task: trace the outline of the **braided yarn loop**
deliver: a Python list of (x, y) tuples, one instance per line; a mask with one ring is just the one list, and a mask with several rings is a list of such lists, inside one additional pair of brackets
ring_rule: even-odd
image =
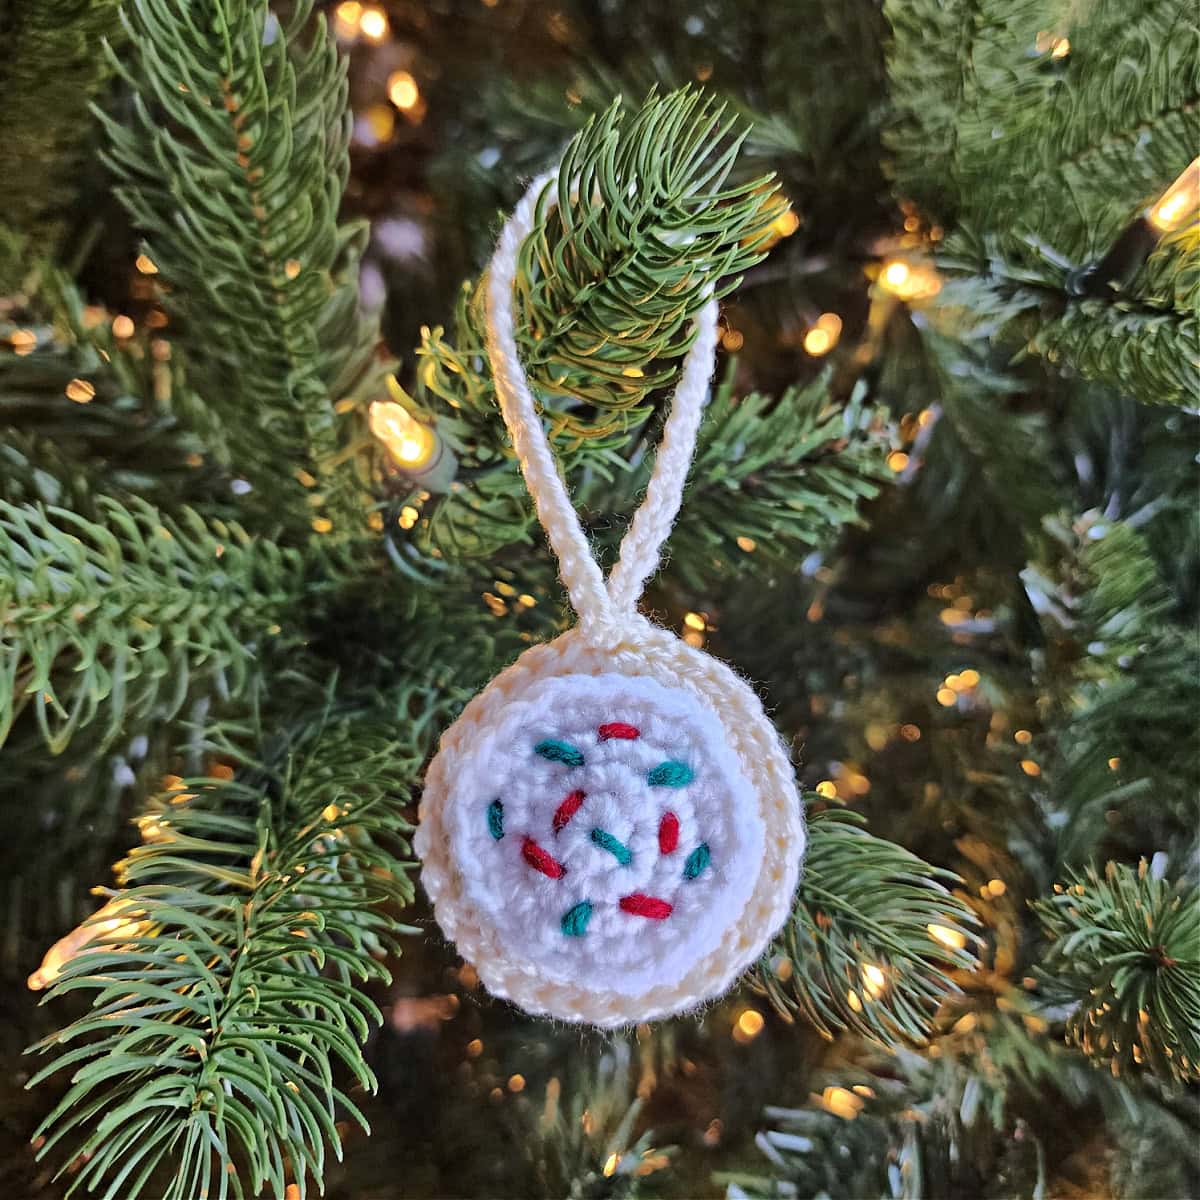
[(712, 372), (717, 338), (717, 306), (709, 299), (699, 314), (643, 504), (634, 516), (607, 582), (592, 554), (547, 440), (515, 343), (513, 287), (520, 245), (533, 227), (537, 205), (554, 202), (553, 175), (535, 180), (503, 230), (488, 275), (488, 349), (503, 418), (580, 623), (552, 642), (531, 648), (476, 696), (445, 734), (426, 777), (415, 844), (438, 922), (490, 991), (531, 1012), (610, 1028), (685, 1012), (723, 993), (763, 951), (790, 911), (806, 842), (790, 757), (752, 689), (728, 667), (647, 620), (636, 607), (678, 511)]

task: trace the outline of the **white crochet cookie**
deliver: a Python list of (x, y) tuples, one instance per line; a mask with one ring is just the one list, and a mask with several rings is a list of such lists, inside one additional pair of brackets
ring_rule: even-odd
[(744, 910), (763, 855), (764, 828), (754, 795), (714, 716), (684, 692), (669, 690), (645, 677), (568, 675), (539, 681), (497, 712), (498, 722), (478, 732), (474, 751), (450, 782), (444, 817), (453, 858), (461, 865), (464, 893), (481, 920), (490, 922), (507, 958), (528, 962), (544, 979), (639, 996), (664, 976), (682, 978), (696, 962), (713, 952)]
[(684, 1012), (720, 994), (763, 952), (790, 910), (804, 849), (802, 812), (788, 754), (751, 688), (728, 667), (640, 616), (635, 607), (678, 509), (712, 370), (717, 330), (717, 304), (704, 305), (664, 431), (644, 503), (635, 515), (607, 582), (595, 561), (562, 483), (516, 351), (511, 294), (521, 240), (530, 231), (545, 179), (534, 182), (501, 236), (488, 276), (488, 349), (502, 413), (580, 624), (549, 644), (531, 648), (476, 696), (446, 733), (425, 780), (415, 845), (438, 922), (490, 991), (532, 1012), (608, 1027)]

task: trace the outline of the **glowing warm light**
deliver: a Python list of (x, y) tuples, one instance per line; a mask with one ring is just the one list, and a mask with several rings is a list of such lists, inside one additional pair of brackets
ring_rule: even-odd
[(395, 127), (395, 109), (389, 104), (376, 104), (370, 106), (365, 113), (365, 117), (367, 128), (376, 145), (388, 142), (393, 135)]
[(8, 336), (10, 344), (17, 355), (22, 356), (32, 353), (37, 344), (37, 336), (32, 330), (24, 329), (17, 329)]
[(339, 22), (352, 29), (357, 29), (362, 13), (362, 4), (355, 0), (346, 0), (339, 4), (335, 11), (336, 18)]
[(466, 1051), (468, 1057), (474, 1058), (478, 1057), (482, 1054), (484, 1047), (484, 1043), (479, 1039), (474, 1039), (467, 1044)]
[(887, 978), (883, 969), (874, 964), (864, 963), (861, 969), (866, 992), (873, 999), (878, 997), (886, 988)]
[(67, 398), (77, 403), (85, 404), (91, 401), (95, 395), (95, 387), (89, 382), (79, 378), (74, 378), (66, 385), (65, 394)]
[(1192, 161), (1153, 206), (1147, 211), (1146, 218), (1151, 226), (1160, 234), (1172, 232), (1182, 227), (1191, 215), (1200, 210), (1200, 156)]
[(949, 949), (960, 950), (966, 946), (967, 940), (966, 935), (960, 931), (937, 924), (928, 924), (926, 928), (929, 935), (932, 939)]
[(739, 549), (746, 553), (751, 553), (755, 551), (757, 544), (753, 538), (745, 536), (740, 536), (736, 539), (736, 543)]
[(847, 1120), (854, 1120), (865, 1105), (862, 1098), (849, 1089), (831, 1086), (824, 1089), (821, 1098), (822, 1105), (828, 1112)]
[(526, 1085), (526, 1081), (522, 1074), (517, 1073), (509, 1077), (508, 1084), (509, 1092), (516, 1093), (523, 1091)]
[(321, 534), (329, 533), (333, 527), (333, 523), (328, 517), (317, 517), (312, 519), (311, 523), (311, 527), (316, 533)]
[(980, 683), (981, 677), (978, 671), (972, 669), (968, 669), (960, 673), (959, 677), (961, 686), (965, 689), (971, 689), (975, 687)]
[(301, 262), (296, 259), (290, 259), (285, 262), (284, 271), (285, 277), (289, 280), (295, 279), (299, 274), (302, 268)]
[(742, 1038), (748, 1041), (758, 1036), (764, 1027), (764, 1018), (758, 1010), (751, 1008), (746, 1008), (738, 1017), (735, 1028), (737, 1033), (741, 1034)]
[(430, 428), (417, 421), (403, 406), (392, 401), (373, 401), (369, 410), (369, 424), (372, 434), (381, 441), (394, 461), (403, 468), (418, 468), (427, 464), (433, 456), (436, 446), (436, 436)]
[(856, 1013), (861, 1013), (863, 1008), (862, 1003), (856, 991), (852, 989), (847, 991), (847, 1001), (851, 1009)]
[(816, 785), (815, 791), (820, 795), (826, 798), (832, 799), (837, 797), (837, 789), (835, 783), (830, 780), (823, 780)]
[(1020, 765), (1023, 772), (1029, 776), (1036, 777), (1041, 774), (1041, 769), (1039, 765), (1036, 761), (1030, 759), (1026, 759), (1021, 761)]
[(405, 70), (397, 70), (390, 75), (387, 82), (387, 91), (389, 99), (399, 110), (408, 111), (417, 105), (420, 99), (420, 94), (418, 86), (412, 74)]
[(936, 699), (941, 706), (947, 707), (951, 707), (955, 705), (958, 698), (957, 694), (953, 689), (944, 686), (939, 688), (936, 694)]
[(401, 529), (408, 530), (415, 526), (419, 518), (419, 514), (418, 510), (410, 505), (405, 505), (401, 510), (398, 519), (398, 523)]
[(380, 42), (387, 36), (389, 29), (389, 23), (385, 11), (377, 5), (367, 5), (362, 11), (358, 21), (358, 29), (369, 41)]
[(895, 258), (887, 261), (880, 272), (879, 281), (883, 289), (903, 300), (913, 300), (926, 299), (935, 295), (941, 290), (941, 281), (935, 269), (930, 265)]
[(605, 1162), (602, 1171), (604, 1177), (609, 1178), (614, 1174), (620, 1162), (620, 1156), (615, 1152), (610, 1154), (608, 1158)]
[(91, 943), (99, 939), (105, 939), (105, 950), (115, 949), (114, 943), (121, 939), (136, 938), (144, 929), (148, 922), (133, 919), (127, 914), (132, 901), (121, 897), (114, 897), (86, 921), (55, 942), (47, 951), (38, 969), (27, 978), (27, 987), (33, 991), (42, 990), (54, 982), (68, 963), (81, 953), (89, 949)]
[(740, 350), (744, 344), (744, 336), (740, 331), (733, 329), (728, 329), (722, 336), (722, 345), (724, 349), (730, 352), (736, 352)]
[(907, 467), (910, 461), (908, 453), (900, 451), (893, 451), (887, 456), (886, 465), (895, 473), (902, 473)]
[(773, 222), (771, 227), (772, 231), (780, 237), (788, 237), (795, 233), (800, 224), (799, 218), (794, 211), (789, 208), (778, 216)]
[(1040, 53), (1049, 53), (1052, 58), (1057, 60), (1065, 57), (1070, 53), (1071, 47), (1069, 39), (1052, 31), (1039, 31), (1035, 39), (1035, 48)]
[(957, 1020), (952, 1028), (955, 1033), (965, 1034), (970, 1032), (978, 1025), (978, 1019), (975, 1013), (967, 1013)]
[(803, 348), (810, 355), (816, 357), (822, 356), (827, 353), (833, 348), (834, 340), (826, 330), (815, 327), (805, 333), (803, 341)]
[(1112, 757), (1108, 759), (1108, 766), (1110, 770), (1115, 771), (1119, 769), (1121, 761), (1119, 757)]
[(707, 628), (705, 619), (701, 614), (694, 612), (687, 612), (683, 618), (683, 622), (686, 627), (699, 631), (703, 631)]
[(987, 885), (987, 889), (991, 896), (998, 898), (1006, 893), (1007, 887), (1006, 883), (1002, 880), (996, 878), (989, 881)]
[(1027, 745), (1031, 743), (1033, 736), (1031, 732), (1025, 729), (1018, 729), (1013, 736), (1015, 741), (1021, 745)]
[(157, 274), (159, 269), (150, 257), (143, 253), (138, 255), (135, 261), (136, 268), (140, 273), (150, 275)]
[(132, 336), (134, 332), (134, 323), (132, 319), (125, 315), (119, 315), (112, 321), (112, 331), (115, 337), (119, 339), (126, 339)]

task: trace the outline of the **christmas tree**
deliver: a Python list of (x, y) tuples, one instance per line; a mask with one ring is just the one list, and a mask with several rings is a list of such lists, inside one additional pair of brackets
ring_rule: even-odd
[[(0, 788), (6, 1030), (0, 1101), (5, 1196), (389, 1197), (1181, 1197), (1197, 1193), (1200, 971), (1196, 825), (1200, 529), (1197, 504), (1200, 260), (1200, 25), (1183, 0), (866, 0), (750, 6), (719, 0), (462, 0), (314, 5), (310, 0), (0, 0)], [(424, 773), (445, 728), (495, 673), (569, 623), (566, 601), (499, 414), (486, 342), (485, 271), (500, 224), (535, 174), (558, 170), (557, 205), (543, 204), (517, 263), (516, 342), (586, 532), (606, 567), (646, 486), (672, 390), (708, 295), (721, 299), (721, 355), (681, 514), (643, 609), (752, 679), (791, 748), (808, 818), (808, 850), (791, 913), (765, 955), (728, 996), (693, 1014), (607, 1033), (531, 1017), (490, 996), (434, 923), (411, 846)]]

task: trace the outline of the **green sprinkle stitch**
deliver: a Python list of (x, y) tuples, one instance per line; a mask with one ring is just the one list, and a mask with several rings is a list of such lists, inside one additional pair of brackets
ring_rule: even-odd
[(490, 834), (495, 840), (499, 840), (504, 836), (503, 819), (503, 805), (500, 799), (494, 799), (487, 809), (487, 821)]
[(674, 788), (681, 788), (693, 781), (694, 774), (691, 768), (684, 762), (670, 760), (662, 763), (650, 770), (647, 777), (648, 783), (652, 786), (664, 786)]
[(618, 839), (603, 829), (595, 828), (591, 831), (591, 840), (598, 846), (612, 854), (622, 866), (628, 866), (632, 858), (631, 851)]
[(709, 866), (711, 857), (708, 843), (701, 843), (687, 858), (683, 872), (683, 878), (689, 880), (695, 879)]
[(534, 749), (537, 754), (550, 761), (560, 762), (573, 767), (580, 767), (584, 765), (584, 757), (579, 749), (569, 743), (551, 739), (546, 739), (538, 743)]
[(567, 936), (583, 936), (592, 915), (592, 906), (589, 901), (583, 900), (568, 910), (561, 919), (560, 925), (562, 933)]

